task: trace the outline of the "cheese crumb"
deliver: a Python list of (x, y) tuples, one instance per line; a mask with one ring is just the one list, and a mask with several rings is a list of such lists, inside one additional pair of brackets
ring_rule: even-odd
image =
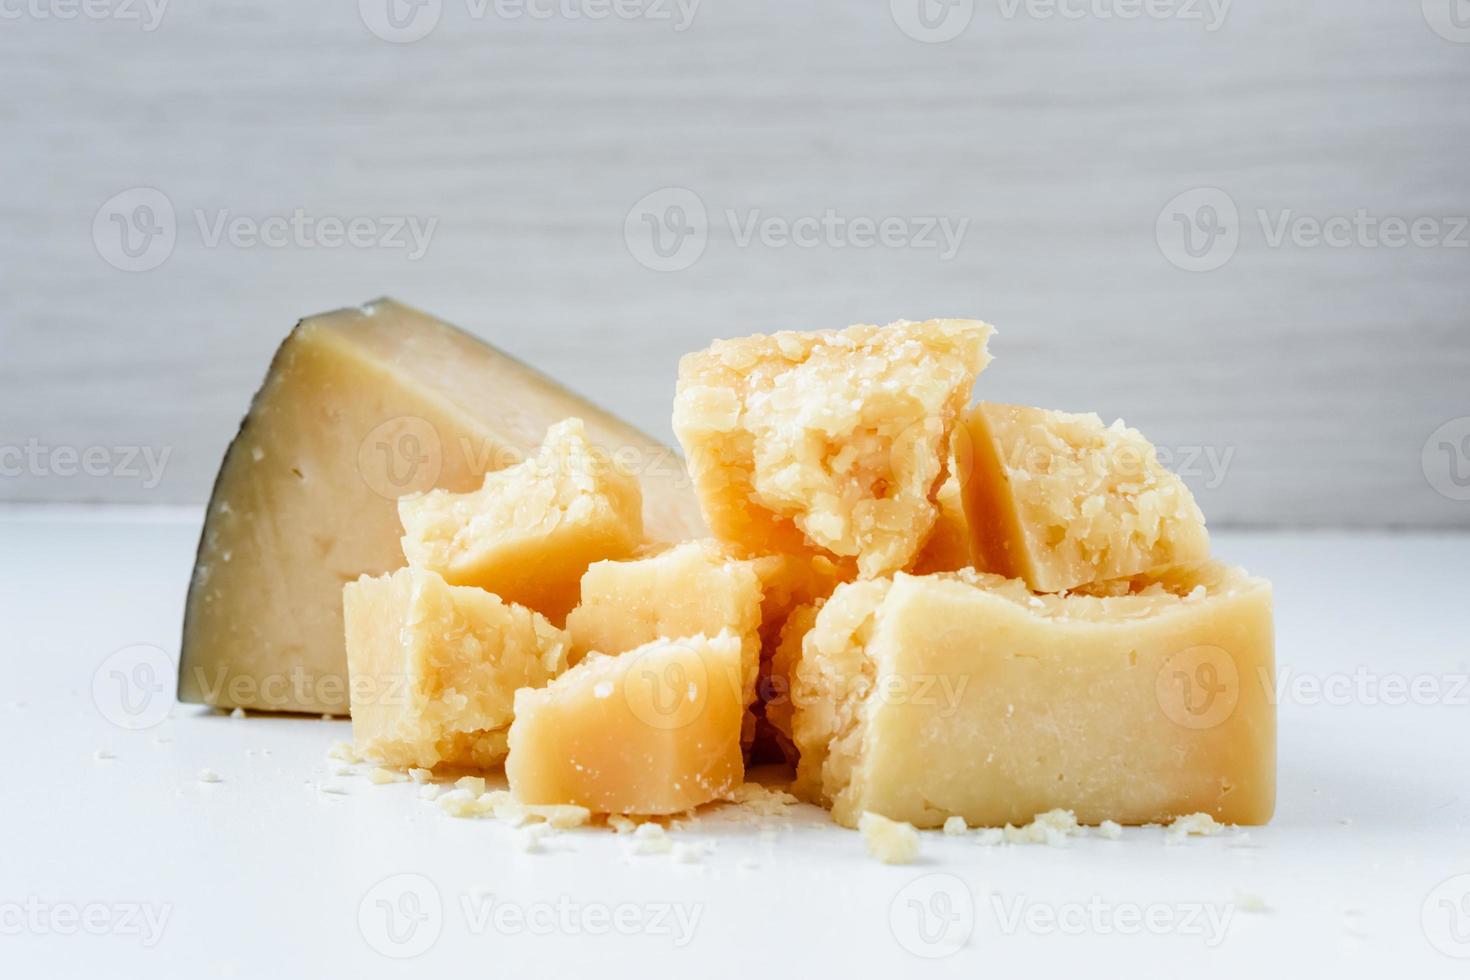
[(608, 825), (618, 834), (626, 834), (635, 832), (638, 828), (638, 823), (626, 816), (619, 814), (608, 815), (607, 821)]
[(1119, 840), (1122, 836), (1122, 829), (1121, 825), (1114, 821), (1106, 820), (1099, 825), (1098, 832), (1101, 837), (1110, 840)]
[(800, 803), (796, 796), (784, 791), (770, 789), (757, 783), (746, 782), (736, 787), (724, 797), (727, 801), (746, 808), (764, 816), (773, 816), (781, 814), (788, 807)]
[(343, 740), (335, 740), (328, 751), (328, 757), (350, 763), (357, 763), (362, 761), (351, 742)]
[(632, 835), (633, 839), (630, 850), (635, 854), (648, 854), (669, 853), (673, 847), (673, 843), (668, 837), (662, 826), (656, 823), (650, 822), (639, 825)]
[(968, 828), (963, 817), (957, 815), (947, 818), (943, 826), (943, 831), (946, 836), (963, 836), (968, 832)]
[(233, 719), (243, 719), (247, 717), (245, 710), (241, 707), (236, 706), (230, 713), (230, 717)]
[(94, 759), (98, 761), (106, 761), (115, 759), (116, 755), (111, 750), (105, 749), (98, 749), (94, 754)]
[(858, 827), (871, 855), (886, 864), (906, 864), (912, 862), (919, 854), (919, 837), (916, 828), (910, 824), (891, 820), (876, 813), (864, 811), (860, 817)]
[(475, 776), (465, 776), (456, 781), (455, 786), (459, 789), (466, 790), (474, 794), (479, 795), (485, 793), (485, 781), (483, 777)]
[(441, 787), (436, 784), (424, 784), (419, 788), (418, 795), (420, 799), (428, 801), (434, 801), (441, 795)]
[(1005, 831), (1000, 828), (985, 828), (980, 830), (975, 837), (975, 841), (978, 845), (990, 847), (997, 846), (1005, 842)]
[(545, 823), (540, 823), (527, 826), (517, 831), (515, 837), (516, 846), (525, 853), (539, 853), (545, 850), (541, 841), (552, 833), (552, 825)]
[(1257, 914), (1269, 912), (1270, 908), (1262, 896), (1237, 889), (1234, 893), (1233, 903), (1238, 910), (1248, 913)]
[(413, 767), (408, 769), (408, 775), (414, 783), (423, 784), (428, 782), (432, 777), (432, 771), (424, 768)]
[(372, 769), (368, 774), (368, 778), (372, 783), (380, 785), (407, 781), (407, 777), (402, 773), (380, 767)]
[(1189, 836), (1213, 836), (1218, 834), (1224, 829), (1224, 825), (1220, 824), (1209, 813), (1197, 812), (1174, 820), (1166, 829), (1166, 843), (1179, 843)]
[(1072, 810), (1055, 809), (1036, 816), (1031, 824), (1018, 828), (1008, 824), (1004, 829), (1004, 837), (1007, 843), (1020, 844), (1045, 844), (1049, 846), (1065, 846), (1068, 837), (1081, 835), (1085, 832), (1078, 823)]
[(202, 769), (198, 776), (199, 781), (205, 783), (217, 783), (222, 782), (222, 777), (217, 773), (209, 769)]

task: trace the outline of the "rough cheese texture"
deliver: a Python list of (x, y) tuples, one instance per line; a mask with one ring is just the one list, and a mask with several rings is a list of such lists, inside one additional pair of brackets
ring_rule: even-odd
[(1211, 563), (1109, 587), (1104, 595), (1036, 596), (1021, 582), (973, 572), (861, 582), (842, 586), (823, 607), (805, 640), (793, 689), (793, 734), (801, 754), (797, 788), (807, 798), (830, 805), (837, 820), (850, 827), (864, 810), (931, 828), (959, 815), (971, 826), (1018, 825), (1055, 808), (1071, 810), (1081, 822), (1149, 823), (1200, 811), (1230, 823), (1263, 824), (1274, 809), (1276, 765), (1272, 599), (1269, 583), (1223, 565)]
[(874, 857), (886, 864), (905, 864), (913, 862), (918, 856), (920, 848), (919, 835), (913, 825), (888, 819), (877, 813), (864, 812), (858, 821), (858, 828), (862, 834), (869, 852)]
[(877, 576), (907, 567), (928, 537), (938, 513), (933, 494), (945, 475), (950, 435), (959, 413), (968, 402), (976, 376), (990, 360), (985, 346), (993, 328), (973, 320), (931, 320), (810, 333), (788, 332), (723, 341), (681, 359), (673, 425), (684, 447), (708, 523), (715, 534), (754, 553), (797, 553), (808, 549), (855, 561), (863, 577)]
[(1089, 583), (1137, 575), (1156, 568), (1202, 561), (1209, 557), (1209, 542), (1203, 515), (1183, 481), (1159, 463), (1156, 450), (1140, 433), (1117, 422), (1107, 427), (1096, 414), (1078, 415), (1021, 406), (982, 403), (966, 412), (956, 443), (957, 468), (963, 477), (963, 502), (972, 536), (975, 568), (1025, 580), (1037, 592), (1059, 592)]
[(346, 714), (349, 701), (343, 634), (342, 586), (363, 574), (378, 575), (403, 566), (396, 497), (437, 487), (466, 492), (481, 485), (484, 474), (520, 462), (537, 446), (548, 426), (571, 415), (584, 419), (591, 442), (635, 464), (641, 478), (648, 534), (677, 541), (704, 533), (697, 504), (681, 462), (673, 452), (480, 340), (395, 301), (381, 301), (303, 320), (282, 345), (222, 465), (208, 509), (188, 596), (180, 659), (179, 699), (225, 707)]
[(540, 615), (477, 588), (450, 586), (434, 572), (409, 567), (379, 578), (364, 577), (344, 588), (345, 634), (351, 677), (354, 750), (359, 757), (402, 768), (432, 768), (441, 764), (485, 768), (503, 761), (516, 690), (543, 685), (565, 669), (570, 649), (569, 637)]
[(964, 512), (960, 482), (952, 472), (936, 493), (937, 518), (930, 536), (915, 559), (911, 572), (918, 575), (956, 571), (974, 566), (974, 558), (969, 525)]
[(657, 641), (613, 657), (593, 653), (543, 689), (523, 689), (516, 694), (506, 771), (511, 791), (522, 804), (565, 804), (583, 806), (596, 813), (659, 815), (677, 813), (728, 795), (743, 783), (743, 764), (740, 741), (744, 711), (741, 642), (725, 632), (712, 639), (703, 636)]
[(477, 586), (535, 610), (560, 624), (577, 603), (581, 577), (593, 561), (630, 556), (642, 541), (642, 503), (637, 478), (588, 443), (583, 420), (570, 418), (551, 426), (535, 458), (485, 476), (480, 490), (461, 494), (438, 490), (399, 499), (398, 510), (405, 532), (401, 545), (410, 565), (432, 569), (452, 584)]

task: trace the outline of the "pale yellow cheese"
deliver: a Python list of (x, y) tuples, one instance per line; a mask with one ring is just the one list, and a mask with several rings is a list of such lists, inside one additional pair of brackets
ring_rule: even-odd
[(404, 527), (403, 550), (410, 565), (435, 570), (453, 585), (477, 586), (535, 610), (560, 624), (578, 601), (580, 578), (593, 561), (630, 556), (642, 541), (642, 501), (636, 477), (588, 443), (584, 423), (573, 417), (551, 426), (536, 456), (524, 462), (487, 475), (480, 490), (459, 494), (441, 490), (400, 498), (397, 509)]
[(809, 333), (788, 332), (723, 341), (681, 360), (673, 424), (686, 453), (707, 521), (715, 535), (755, 554), (816, 552), (854, 561), (862, 576), (876, 576), (908, 567), (930, 533), (938, 513), (933, 494), (945, 475), (951, 432), (979, 373), (990, 360), (985, 346), (993, 328), (974, 320), (934, 320)]
[(909, 864), (918, 857), (920, 848), (919, 835), (913, 825), (888, 819), (876, 813), (864, 812), (860, 817), (857, 824), (871, 855), (886, 864)]
[(661, 815), (676, 813), (728, 795), (744, 782), (740, 737), (744, 712), (741, 641), (727, 632), (712, 639), (703, 636), (659, 640), (613, 657), (593, 653), (543, 689), (522, 689), (516, 695), (505, 770), (512, 793), (521, 803), (539, 805), (564, 804), (582, 806), (596, 813)]
[(698, 505), (676, 454), (496, 349), (430, 316), (387, 299), (303, 320), (283, 343), (222, 465), (207, 514), (189, 592), (180, 659), (180, 700), (263, 710), (346, 714), (349, 698), (343, 637), (342, 586), (362, 574), (377, 575), (403, 566), (396, 497), (437, 487), (459, 492), (480, 487), (485, 473), (521, 462), (537, 446), (549, 425), (570, 416), (583, 418), (590, 441), (636, 469), (642, 485), (647, 534), (677, 541), (703, 534)]
[(969, 526), (963, 508), (961, 489), (958, 478), (952, 473), (940, 487), (936, 494), (937, 518), (930, 536), (917, 556), (910, 571), (918, 575), (955, 571), (974, 566), (974, 559)]
[(591, 651), (616, 655), (662, 638), (730, 633), (741, 641), (743, 703), (753, 703), (760, 654), (763, 592), (762, 582), (751, 562), (734, 559), (718, 542), (703, 540), (685, 543), (649, 557), (631, 561), (600, 561), (589, 567), (581, 582), (581, 603), (566, 620), (576, 660)]
[(1079, 415), (1020, 406), (982, 403), (966, 412), (955, 445), (964, 506), (971, 532), (975, 568), (1024, 580), (1038, 592), (1059, 592), (1089, 583), (1132, 576), (1157, 568), (1203, 561), (1209, 557), (1209, 542), (1203, 515), (1183, 481), (1160, 464), (1155, 448), (1138, 432), (1117, 422), (1107, 427), (1095, 414)]
[(450, 586), (435, 572), (409, 567), (379, 578), (365, 577), (344, 587), (345, 637), (350, 669), (352, 719), (355, 755), (391, 766), (431, 769), (440, 764), (483, 768), (503, 761), (516, 690), (542, 686), (565, 669), (570, 649), (569, 637), (542, 616), (478, 588)]
[(797, 788), (810, 799), (832, 806), (835, 819), (851, 827), (864, 810), (927, 828), (959, 815), (971, 826), (1018, 825), (1055, 808), (1071, 809), (1082, 823), (1142, 824), (1202, 811), (1225, 823), (1263, 824), (1274, 809), (1277, 766), (1271, 585), (1228, 566), (1209, 563), (1101, 588), (1102, 595), (1036, 596), (1021, 582), (973, 572), (858, 582), (840, 587), (816, 617), (795, 671), (793, 734), (801, 755)]

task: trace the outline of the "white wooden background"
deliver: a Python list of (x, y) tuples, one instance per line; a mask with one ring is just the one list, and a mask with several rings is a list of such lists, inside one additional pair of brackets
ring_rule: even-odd
[[(1470, 29), (1464, 0), (1235, 0), (1217, 31), (1198, 20), (1101, 17), (1130, 0), (1063, 0), (1081, 19), (1037, 16), (1049, 8), (981, 0), (963, 33), (945, 44), (906, 37), (886, 0), (702, 0), (687, 31), (655, 18), (598, 20), (473, 17), (469, 0), (442, 0), (439, 25), (417, 43), (388, 43), (367, 30), (356, 0), (171, 0), (153, 31), (143, 1), (90, 0), (111, 17), (60, 19), (75, 0), (4, 0), (0, 29), (0, 448), (33, 446), (41, 455), (0, 475), (0, 500), (198, 502), (274, 347), (298, 316), (389, 294), (465, 325), (665, 437), (676, 357), (718, 335), (942, 314), (980, 316), (1000, 327), (984, 396), (1122, 415), (1178, 455), (1214, 524), (1470, 527), (1470, 503), (1452, 477), (1469, 474), (1470, 396), (1470, 248), (1270, 245), (1255, 215), (1431, 217), (1445, 233), (1470, 209)], [(193, 214), (288, 215), (298, 208), (311, 217), (438, 220), (426, 254), (414, 261), (401, 249), (208, 245)], [(844, 217), (970, 219), (959, 253), (946, 262), (933, 249), (739, 245), (724, 212), (792, 219), (831, 210)], [(625, 217), (643, 195), (670, 186), (694, 190), (711, 216), (707, 249), (688, 269), (660, 273), (638, 264), (624, 236)], [(1177, 269), (1156, 237), (1156, 219), (1174, 196), (1199, 186), (1223, 189), (1240, 210), (1238, 252), (1215, 272)], [(103, 202), (136, 186), (161, 190), (177, 212), (177, 241), (164, 263), (146, 272), (119, 271), (102, 258), (92, 228)], [(126, 446), (170, 453), (158, 484), (122, 465)], [(107, 476), (66, 475), (66, 451), (104, 447)]]

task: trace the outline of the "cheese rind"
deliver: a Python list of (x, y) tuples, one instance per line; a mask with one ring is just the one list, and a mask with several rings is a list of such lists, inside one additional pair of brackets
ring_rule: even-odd
[(303, 320), (280, 347), (221, 468), (208, 509), (189, 591), (182, 640), (178, 694), (181, 701), (264, 710), (346, 714), (349, 705), (341, 587), (361, 575), (378, 575), (403, 566), (396, 497), (435, 488), (466, 492), (481, 485), (484, 474), (523, 461), (550, 425), (569, 416), (584, 418), (591, 443), (636, 467), (642, 484), (647, 533), (674, 541), (703, 534), (698, 505), (677, 454), (469, 334), (389, 299), (380, 301)]
[(737, 637), (725, 632), (712, 639), (704, 636), (659, 640), (616, 656), (592, 654), (544, 688), (517, 691), (505, 770), (512, 793), (522, 804), (576, 804), (597, 813), (661, 815), (680, 812), (732, 793), (744, 780), (740, 738), (744, 713), (741, 643)]
[(1023, 406), (982, 403), (966, 411), (955, 444), (965, 514), (971, 535), (975, 568), (1023, 580), (1039, 592), (1059, 592), (1096, 582), (1128, 577), (1158, 568), (1204, 561), (1210, 556), (1204, 517), (1183, 481), (1159, 463), (1156, 449), (1137, 431), (1117, 422), (1107, 427), (1096, 414), (1077, 415)]
[(1097, 595), (1035, 596), (1019, 581), (972, 573), (877, 580), (841, 586), (818, 614), (796, 669), (794, 735), (801, 756), (797, 788), (810, 799), (830, 805), (837, 820), (850, 827), (864, 810), (929, 828), (961, 815), (970, 826), (1017, 825), (1053, 808), (1071, 809), (1082, 822), (1149, 823), (1200, 810), (1228, 823), (1263, 824), (1274, 810), (1276, 761), (1272, 605), (1270, 584), (1223, 565), (1210, 563), (1108, 586)]
[(434, 572), (409, 567), (379, 578), (365, 577), (344, 587), (345, 639), (351, 674), (352, 720), (356, 755), (393, 767), (430, 769), (442, 764), (480, 768), (495, 766), (504, 759), (516, 690), (542, 686), (565, 669), (570, 648), (569, 636), (538, 614), (477, 588), (450, 585)]
[(933, 493), (944, 476), (949, 440), (957, 415), (968, 401), (976, 376), (990, 360), (985, 346), (993, 328), (974, 320), (933, 320), (809, 333), (788, 332), (723, 341), (681, 360), (673, 424), (687, 455), (706, 518), (715, 535), (757, 554), (815, 552), (855, 561), (862, 576), (871, 577), (907, 567), (927, 538), (937, 514)]
[(410, 565), (434, 570), (452, 584), (479, 587), (542, 613), (559, 624), (577, 603), (581, 577), (592, 562), (631, 555), (642, 541), (641, 496), (636, 478), (588, 444), (584, 422), (573, 417), (551, 426), (535, 458), (485, 476), (481, 489), (461, 495), (442, 490), (400, 498), (397, 509), (405, 531), (401, 545)]

